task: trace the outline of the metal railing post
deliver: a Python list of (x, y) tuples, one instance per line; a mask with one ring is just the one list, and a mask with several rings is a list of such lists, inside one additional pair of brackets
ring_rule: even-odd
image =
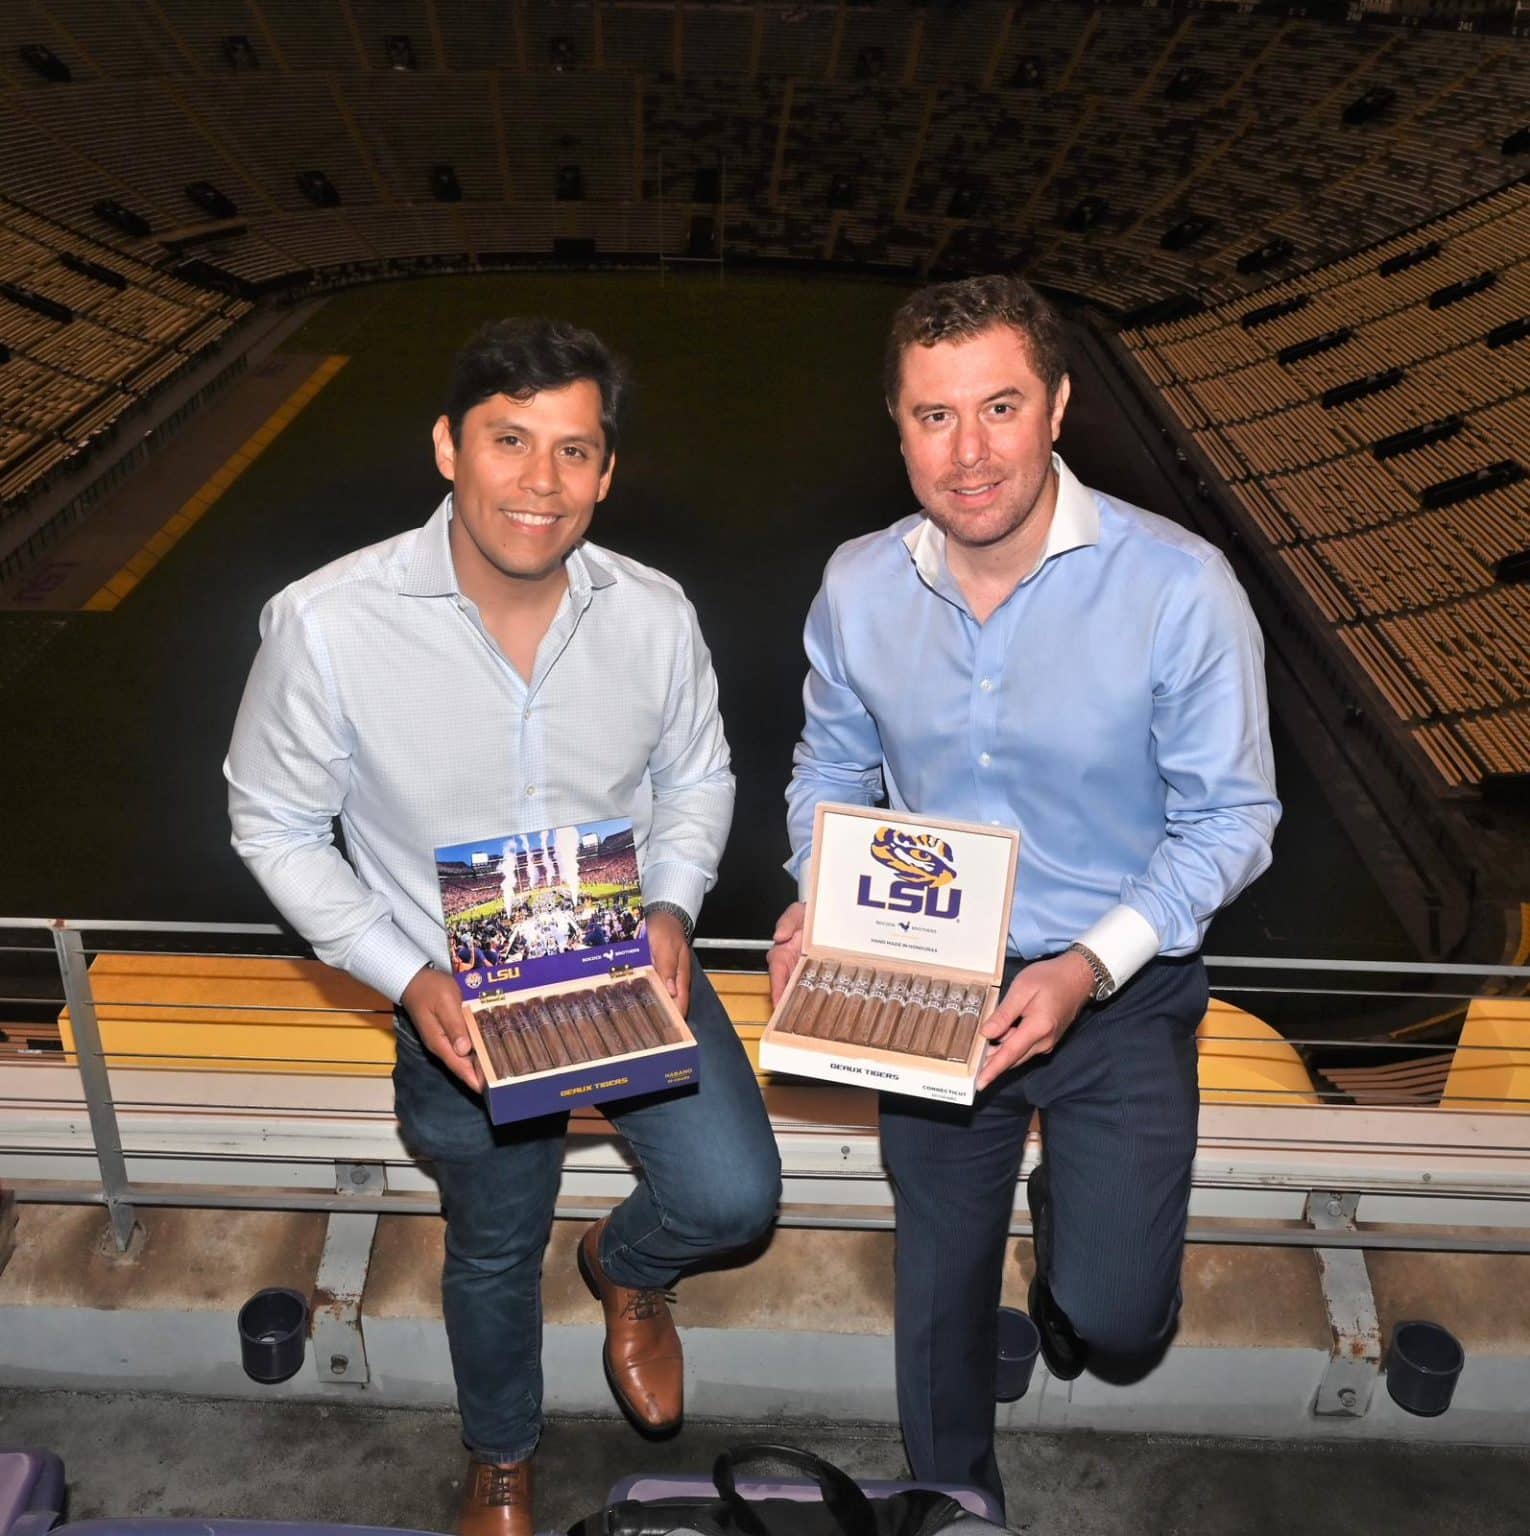
[(73, 1032), (80, 1075), (85, 1094), (100, 1178), (113, 1237), (120, 1253), (129, 1248), (136, 1220), (124, 1154), (80, 931), (58, 921), (51, 926)]

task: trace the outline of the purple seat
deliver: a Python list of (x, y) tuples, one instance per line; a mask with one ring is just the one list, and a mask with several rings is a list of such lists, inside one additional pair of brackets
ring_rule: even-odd
[[(76, 1522), (57, 1528), (52, 1536), (144, 1536), (437, 1536), (433, 1533), (414, 1532), (407, 1529), (301, 1522), (280, 1522), (240, 1519), (217, 1519), (207, 1520), (148, 1517), (108, 1518)], [(563, 1536), (558, 1532), (548, 1532), (544, 1536)]]
[(0, 1452), (0, 1536), (44, 1536), (56, 1523), (63, 1506), (64, 1492), (64, 1469), (59, 1457), (48, 1451), (4, 1450)]
[[(629, 1500), (643, 1504), (673, 1497), (703, 1498), (717, 1494), (710, 1474), (662, 1475), (639, 1474), (621, 1479), (609, 1490), (608, 1504)], [(921, 1489), (943, 1493), (963, 1506), (969, 1513), (1002, 1527), (1005, 1517), (994, 1499), (983, 1490), (968, 1485), (919, 1483), (906, 1481), (857, 1479), (857, 1484), (870, 1500), (884, 1499), (906, 1491)], [(755, 1479), (739, 1477), (736, 1485), (738, 1493), (747, 1500), (776, 1499), (818, 1502), (824, 1497), (818, 1485), (806, 1479)]]
[(107, 1518), (76, 1522), (57, 1528), (54, 1536), (130, 1536), (434, 1536), (434, 1533), (420, 1533), (401, 1529), (312, 1522), (280, 1522), (240, 1519), (190, 1519), (147, 1517)]

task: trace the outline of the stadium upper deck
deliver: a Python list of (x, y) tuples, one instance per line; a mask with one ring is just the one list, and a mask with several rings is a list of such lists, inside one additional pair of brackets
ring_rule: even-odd
[[(1159, 7), (977, 3), (948, 11), (823, 5), (520, 4), (504, 9), (451, 0), (405, 5), (174, 0), (152, 7), (60, 0), (0, 16), (0, 140), (9, 194), (67, 223), (106, 233), (89, 209), (111, 197), (221, 271), (256, 284), (321, 269), (409, 259), (553, 252), (558, 239), (593, 240), (601, 253), (715, 250), (762, 257), (863, 262), (921, 271), (1021, 259), (1036, 278), (1123, 309), (1187, 287), (1226, 296), (1266, 282), (1269, 271), (1335, 256), (1501, 185), (1516, 173), (1529, 48), (1518, 38)], [(22, 47), (40, 44), (72, 78), (48, 80), (19, 58)], [(211, 214), (185, 190), (200, 182), (218, 190), (234, 211)], [(1247, 272), (1248, 258), (1274, 239), (1292, 250)], [(1372, 117), (1344, 121), (1368, 91)], [(297, 174), (322, 172), (305, 193)]]
[(1530, 438), (1530, 362), (1522, 337), (1530, 296), (1530, 187), (1520, 183), (1405, 236), (1194, 317), (1124, 334), (1123, 338), (1152, 382), (1228, 483), (1251, 520), (1440, 780), (1449, 788), (1530, 770), (1530, 589), (1511, 579), (1515, 561), (1530, 545), (1530, 508), (1516, 454)]

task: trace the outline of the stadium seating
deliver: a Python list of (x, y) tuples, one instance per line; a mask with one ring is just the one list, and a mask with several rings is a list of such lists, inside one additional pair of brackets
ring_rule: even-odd
[[(119, 417), (212, 346), (251, 308), (248, 302), (225, 297), (163, 273), (122, 247), (102, 245), (0, 196), (0, 286), (0, 335), (11, 355), (0, 368), (0, 501), (9, 511), (36, 490), (78, 450), (109, 429)], [(66, 307), (72, 318), (66, 322), (44, 316), (16, 301), (16, 292), (34, 294)], [(61, 264), (66, 253), (123, 281), (120, 288)]]
[[(46, 41), (73, 73), (69, 83), (46, 82), (11, 57), (4, 65), (17, 89), (0, 107), (0, 147), (11, 148), (4, 192), (72, 228), (100, 196), (122, 197), (161, 230), (197, 230), (209, 262), (255, 285), (322, 270), (465, 252), (459, 207), (432, 204), (426, 178), (435, 163), (457, 168), (464, 202), (502, 209), (493, 239), (465, 254), (546, 254), (557, 237), (595, 239), (599, 252), (677, 253), (689, 218), (633, 217), (633, 202), (690, 201), (692, 168), (725, 162), (727, 244), (736, 255), (815, 260), (827, 257), (918, 270), (1024, 257), (1032, 276), (1125, 310), (1182, 289), (1221, 299), (1258, 287), (1268, 275), (1237, 271), (1238, 258), (1270, 237), (1287, 237), (1301, 267), (1381, 238), (1500, 185), (1515, 171), (1500, 146), (1519, 127), (1529, 48), (1507, 37), (1154, 7), (975, 3), (949, 14), (823, 4), (693, 7), (612, 1), (586, 7), (530, 0), (509, 19), (469, 3), (262, 6), (250, 66), (231, 71), (223, 40), (252, 26), (244, 6), (179, 0), (146, 13), (135, 35), (103, 25), (91, 0), (64, 0), (46, 37), (20, 12), (0, 22), (0, 46)], [(195, 181), (210, 181), (239, 206), (241, 227), (212, 231), (184, 192)], [(1397, 92), (1394, 107), (1369, 123), (1342, 125), (1341, 108), (1371, 85)], [(341, 195), (341, 211), (306, 208), (294, 176), (321, 169)], [(553, 208), (557, 170), (581, 167), (585, 209)], [(1106, 205), (1085, 233), (1068, 229), (1068, 215), (1087, 196)], [(1206, 222), (1199, 238), (1170, 250), (1163, 237), (1190, 217)], [(852, 206), (830, 209), (827, 190), (837, 175), (853, 182)], [(392, 66), (387, 38), (407, 38), (413, 69)]]
[[(1530, 188), (1520, 182), (1406, 235), (1197, 316), (1123, 334), (1134, 358), (1229, 485), (1256, 527), (1447, 786), (1476, 784), (1489, 774), (1530, 773), (1530, 588), (1496, 580), (1497, 562), (1530, 546), (1530, 509), (1521, 482), (1442, 505), (1430, 505), (1429, 488), (1521, 454), (1530, 438), (1530, 359), (1523, 344), (1489, 347), (1491, 333), (1530, 310)], [(1403, 376), (1388, 388), (1324, 408), (1334, 387), (1395, 369)], [(1438, 304), (1440, 294), (1487, 271), (1495, 280), (1455, 302)], [(1406, 434), (1439, 423), (1445, 435), (1410, 447)], [(1307, 356), (1291, 355), (1315, 337), (1346, 339)]]

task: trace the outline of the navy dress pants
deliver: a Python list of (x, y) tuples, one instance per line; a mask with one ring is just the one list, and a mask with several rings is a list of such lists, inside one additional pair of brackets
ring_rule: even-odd
[[(1178, 1318), (1180, 1273), (1199, 1105), (1195, 1035), (1209, 1001), (1204, 966), (1193, 958), (1153, 960), (1105, 1005), (1087, 1005), (1055, 1051), (1004, 1075), (968, 1109), (886, 1094), (881, 1103), (881, 1144), (896, 1201), (896, 1368), (900, 1420), (912, 1472), (917, 1479), (975, 1484), (1004, 1498), (994, 1450), (996, 1327), (1005, 1250), (1022, 1154), (1033, 1111), (1039, 1111), (1052, 1199), (1051, 1287), (1056, 1300), (1090, 1350), (1091, 1362), (1129, 1362), (1160, 1350)], [(1005, 968), (1006, 987), (1023, 962), (1013, 959)]]
[[(481, 1461), (523, 1460), (536, 1446), (542, 1425), (541, 1274), (562, 1169), (566, 1114), (494, 1127), (481, 1097), (465, 1088), (424, 1047), (401, 1009), (396, 1019), (398, 1050), (394, 1076), (396, 1111), (410, 1150), (433, 1162), (447, 1222), (442, 1283), (443, 1309), (466, 1447)], [(603, 1236), (600, 1265), (618, 1285), (667, 1289), (692, 1264), (745, 1245), (770, 1227), (779, 1198), (781, 1161), (749, 1059), (708, 978), (693, 962), (689, 1022), (700, 1051), (699, 1086), (608, 1103), (604, 1108), (642, 1164), (643, 1179), (613, 1214)]]

